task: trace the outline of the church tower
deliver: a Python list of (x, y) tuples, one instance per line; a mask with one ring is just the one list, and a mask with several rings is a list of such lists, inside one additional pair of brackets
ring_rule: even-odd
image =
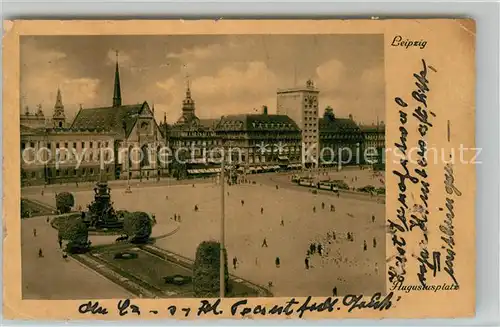
[(195, 114), (195, 101), (191, 98), (190, 84), (188, 79), (187, 83), (186, 94), (182, 104), (182, 115), (186, 121), (190, 121), (194, 118), (196, 117)]
[(119, 72), (118, 57), (118, 51), (116, 51), (116, 58), (115, 77), (114, 84), (113, 103), (113, 107), (118, 107), (122, 105), (121, 93), (120, 78)]
[(66, 123), (65, 117), (64, 106), (62, 102), (62, 98), (60, 89), (58, 87), (57, 93), (55, 106), (54, 104), (54, 110), (52, 118), (53, 124), (54, 127), (58, 127), (60, 128), (65, 127), (65, 123)]

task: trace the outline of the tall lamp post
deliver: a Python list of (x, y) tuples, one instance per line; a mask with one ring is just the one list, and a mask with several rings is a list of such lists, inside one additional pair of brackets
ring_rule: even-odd
[(131, 162), (130, 157), (131, 153), (129, 152), (127, 138), (126, 132), (127, 130), (126, 122), (124, 119), (122, 122), (122, 127), (124, 131), (124, 144), (126, 148), (127, 157), (126, 157), (127, 177), (127, 186), (125, 192), (126, 193), (132, 193), (130, 186), (130, 164)]
[(220, 177), (221, 199), (221, 209), (220, 242), (220, 298), (224, 298), (225, 294), (225, 189), (224, 191), (225, 185), (225, 164), (224, 166), (225, 156), (224, 141), (223, 138), (221, 142), (222, 144), (222, 153), (221, 168)]

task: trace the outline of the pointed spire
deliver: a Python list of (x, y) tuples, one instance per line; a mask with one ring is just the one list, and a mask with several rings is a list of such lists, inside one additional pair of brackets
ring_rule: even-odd
[(186, 99), (190, 99), (191, 97), (190, 84), (189, 75), (187, 75), (186, 78), (187, 89), (186, 90)]
[(63, 104), (62, 103), (62, 97), (61, 92), (59, 86), (57, 90), (56, 102), (54, 108), (64, 108)]
[(121, 94), (120, 78), (119, 74), (118, 55), (118, 50), (116, 50), (116, 62), (115, 75), (114, 86), (113, 103), (113, 107), (117, 107), (121, 106), (122, 103)]

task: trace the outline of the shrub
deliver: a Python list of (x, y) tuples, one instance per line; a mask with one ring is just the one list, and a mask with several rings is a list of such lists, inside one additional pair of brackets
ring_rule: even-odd
[(74, 205), (74, 198), (72, 194), (68, 192), (62, 192), (57, 194), (56, 199), (56, 206), (57, 210), (61, 213), (67, 213), (71, 211), (71, 209)]
[(152, 223), (151, 219), (147, 213), (143, 212), (132, 212), (128, 213), (125, 213), (124, 223), (123, 228), (124, 232), (129, 238), (132, 243), (146, 243), (149, 239), (152, 232)]
[[(220, 243), (215, 241), (206, 241), (201, 243), (200, 243), (197, 249), (195, 261), (193, 267), (193, 290), (196, 297), (219, 297), (220, 293)], [(227, 253), (226, 250), (224, 254), (225, 268), (225, 294), (229, 293), (230, 289), (228, 268), (227, 261)]]
[(86, 224), (80, 219), (69, 219), (64, 223), (59, 226), (59, 238), (62, 240), (67, 240), (69, 241), (65, 250), (70, 253), (83, 253), (87, 251), (90, 247), (91, 243), (88, 239), (88, 228)]

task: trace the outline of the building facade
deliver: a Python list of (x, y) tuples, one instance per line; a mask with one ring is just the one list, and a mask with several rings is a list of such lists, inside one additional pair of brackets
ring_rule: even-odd
[(104, 130), (83, 130), (56, 128), (36, 128), (22, 127), (20, 136), (21, 140), (21, 185), (37, 185), (98, 180), (101, 174), (110, 179), (114, 179), (114, 164), (109, 162), (113, 153), (104, 150), (112, 146), (115, 138), (115, 133)]
[(157, 178), (168, 174), (168, 153), (160, 150), (166, 146), (164, 136), (154, 117), (154, 107), (150, 108), (147, 102), (129, 105), (122, 105), (121, 86), (118, 63), (116, 62), (115, 79), (112, 106), (96, 108), (81, 108), (77, 114), (70, 128), (75, 130), (80, 129), (107, 129), (115, 134), (115, 139), (113, 144), (115, 179), (130, 179), (135, 178), (144, 179)]
[(219, 172), (220, 158), (221, 151), (214, 150), (222, 146), (222, 140), (216, 135), (215, 128), (220, 119), (201, 119), (197, 117), (195, 102), (192, 96), (189, 83), (188, 83), (185, 96), (182, 105), (181, 116), (172, 126), (168, 126), (165, 121), (161, 128), (167, 130), (169, 146), (173, 155), (171, 174), (175, 177), (180, 178), (185, 178), (189, 175), (204, 175), (215, 174)]
[(298, 168), (301, 164), (302, 153), (301, 138), (301, 132), (295, 121), (286, 115), (274, 114), (268, 114), (267, 108), (264, 105), (262, 114), (251, 114), (233, 115), (223, 116), (216, 128), (216, 133), (223, 141), (227, 153), (229, 165), (235, 166), (241, 171), (248, 173), (283, 169), (288, 168)]
[(318, 124), (319, 112), (319, 90), (315, 88), (313, 81), (308, 80), (305, 87), (282, 89), (277, 90), (277, 113), (280, 115), (286, 115), (293, 119), (301, 130), (303, 149), (302, 153), (303, 157), (303, 163), (305, 167), (313, 167), (317, 165), (319, 156), (319, 128)]
[(363, 134), (360, 128), (353, 119), (351, 115), (347, 118), (340, 118), (335, 116), (332, 108), (327, 107), (322, 118), (319, 119), (319, 132), (320, 154), (320, 165), (323, 166), (335, 165), (340, 163), (343, 165), (348, 165), (361, 164), (363, 156), (362, 152), (363, 142)]
[(45, 120), (40, 106), (33, 119), (30, 114), (21, 115), (21, 178), (23, 185), (46, 184), (62, 182), (96, 180), (103, 174), (107, 179), (154, 178), (168, 174), (168, 154), (161, 150), (165, 145), (165, 138), (154, 118), (154, 108), (150, 108), (147, 102), (130, 105), (122, 105), (119, 69), (117, 61), (116, 66), (112, 106), (97, 108), (81, 108), (68, 128), (61, 93), (58, 89), (53, 115), (49, 120)]
[(384, 121), (379, 123), (370, 125), (361, 125), (360, 127), (364, 137), (363, 148), (366, 153), (366, 163), (380, 163), (385, 160), (384, 155), (385, 157), (385, 125)]

